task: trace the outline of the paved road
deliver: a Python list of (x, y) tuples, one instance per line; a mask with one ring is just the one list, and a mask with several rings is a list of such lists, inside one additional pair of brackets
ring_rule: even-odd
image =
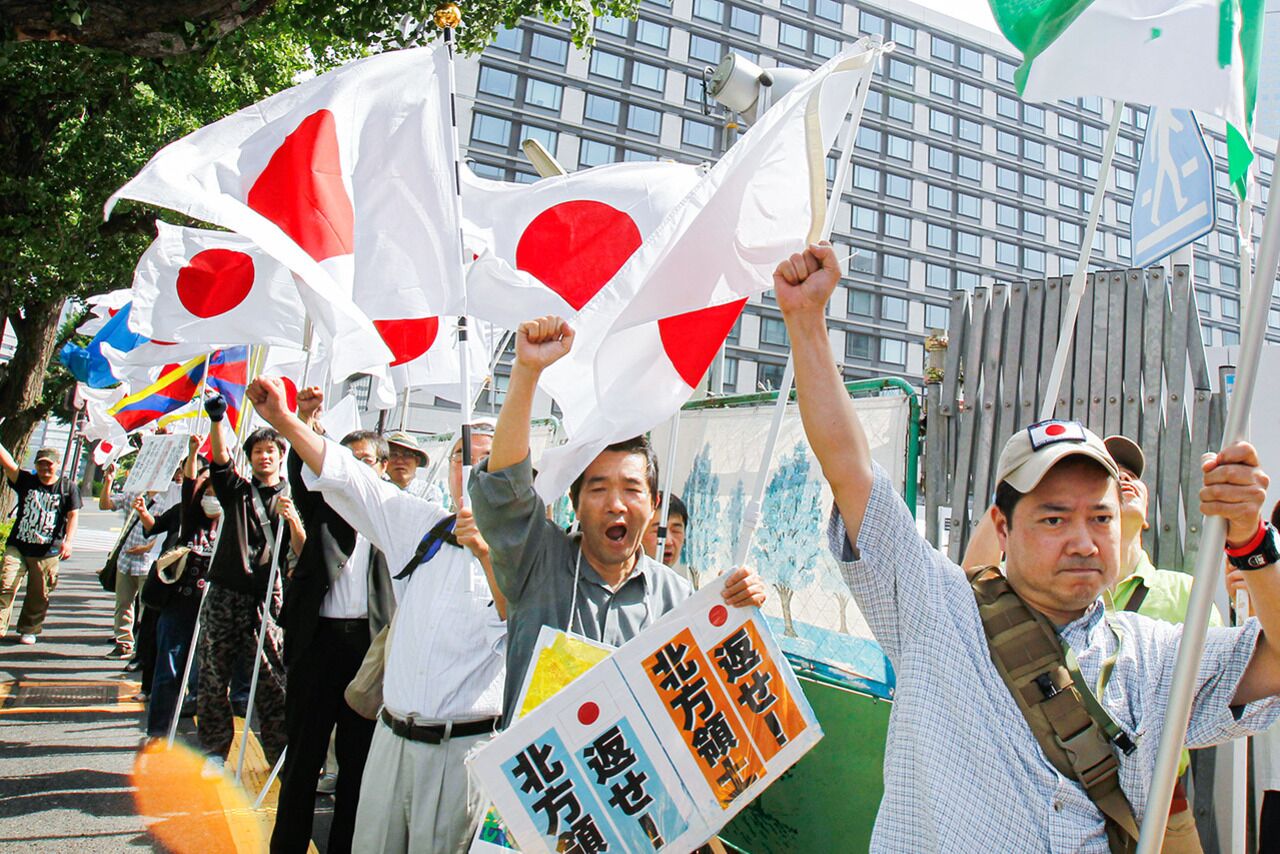
[[(120, 530), (121, 516), (84, 507), (72, 558), (63, 564), (43, 633), (35, 646), (20, 646), (12, 630), (0, 643), (0, 851), (10, 854), (21, 852), (101, 852), (167, 850), (152, 839), (135, 806), (136, 785), (130, 775), (143, 733), (143, 706), (131, 699), (138, 689), (134, 674), (123, 673), (122, 662), (104, 657), (111, 648), (112, 594), (102, 590), (95, 576)], [(323, 839), (327, 834), (330, 799), (320, 797), (315, 831)], [(184, 720), (184, 736), (193, 744), (189, 720)], [(193, 854), (215, 849), (184, 846)]]

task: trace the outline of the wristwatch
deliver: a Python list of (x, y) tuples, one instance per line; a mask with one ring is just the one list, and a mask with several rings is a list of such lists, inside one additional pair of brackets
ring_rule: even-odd
[(1257, 533), (1250, 541), (1237, 548), (1226, 547), (1226, 554), (1229, 561), (1234, 567), (1244, 571), (1258, 570), (1280, 561), (1280, 535), (1270, 523), (1261, 523)]

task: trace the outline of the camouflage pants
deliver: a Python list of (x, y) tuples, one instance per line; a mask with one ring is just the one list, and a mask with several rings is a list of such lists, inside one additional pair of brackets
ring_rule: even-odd
[[(250, 663), (254, 660), (263, 604), (256, 595), (229, 590), (214, 583), (209, 591), (201, 613), (200, 674), (198, 697), (198, 734), (201, 745), (207, 754), (226, 758), (233, 739), (234, 727), (229, 688), (234, 664), (239, 657)], [(286, 744), (285, 715), (285, 670), (281, 654), (282, 630), (272, 621), (268, 626), (258, 678), (253, 719), (258, 726), (267, 760), (273, 766)], [(272, 613), (279, 611), (277, 602)]]

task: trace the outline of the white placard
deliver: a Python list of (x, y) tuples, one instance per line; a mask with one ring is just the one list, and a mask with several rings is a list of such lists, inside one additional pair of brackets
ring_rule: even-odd
[(132, 494), (167, 490), (187, 450), (188, 437), (184, 435), (166, 435), (145, 436), (136, 460), (129, 473), (124, 489), (125, 493)]

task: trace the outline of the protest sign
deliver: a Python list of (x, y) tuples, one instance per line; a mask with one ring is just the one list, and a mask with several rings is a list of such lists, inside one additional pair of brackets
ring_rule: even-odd
[(146, 435), (134, 464), (129, 473), (124, 489), (126, 494), (135, 494), (166, 490), (172, 482), (175, 472), (182, 461), (186, 451), (187, 439), (185, 435), (166, 435)]
[(599, 664), (586, 671), (468, 759), (470, 769), (523, 852), (569, 850), (688, 851), (705, 842), (821, 739), (822, 732), (791, 670), (757, 609), (725, 607), (722, 576), (708, 583), (692, 597)]

